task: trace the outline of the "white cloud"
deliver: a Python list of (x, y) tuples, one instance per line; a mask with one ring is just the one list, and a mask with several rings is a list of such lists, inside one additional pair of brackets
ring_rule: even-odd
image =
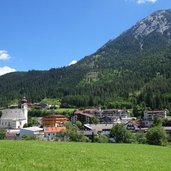
[(156, 0), (137, 0), (135, 1), (139, 4), (152, 3), (156, 3), (158, 1)]
[(0, 50), (0, 60), (4, 60), (4, 61), (9, 59), (10, 58), (10, 54), (9, 56), (8, 51), (4, 50)]
[(68, 66), (72, 65), (77, 63), (76, 59), (75, 61), (74, 59)]
[(153, 4), (157, 2), (159, 0), (125, 0), (125, 2), (136, 2), (137, 4), (141, 4), (152, 3)]
[(0, 67), (0, 76), (11, 72), (15, 72), (16, 70), (13, 68), (7, 67), (9, 66), (3, 66), (5, 67)]

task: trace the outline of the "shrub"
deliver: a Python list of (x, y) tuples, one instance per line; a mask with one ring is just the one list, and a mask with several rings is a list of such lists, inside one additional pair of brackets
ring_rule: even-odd
[(6, 135), (6, 131), (4, 129), (0, 129), (0, 140), (5, 139)]
[(135, 142), (135, 136), (131, 133), (133, 132), (131, 132), (124, 127), (124, 126), (120, 124), (116, 124), (112, 129), (111, 131), (111, 135), (115, 140), (116, 143), (130, 143)]
[(35, 140), (37, 138), (33, 135), (23, 135), (22, 138), (22, 140)]
[(154, 121), (152, 125), (150, 126), (152, 127), (156, 127), (157, 126), (161, 127), (162, 125), (162, 119), (158, 117), (154, 118)]
[(99, 136), (95, 136), (95, 142), (102, 143), (108, 143), (108, 141), (109, 141), (107, 136), (103, 135), (97, 135)]
[(136, 141), (140, 144), (146, 144), (147, 140), (145, 134), (143, 133), (137, 133), (136, 136)]
[(80, 132), (78, 132), (78, 128), (77, 125), (72, 125), (72, 123), (70, 122), (65, 122), (65, 127), (66, 125), (67, 130), (65, 134), (67, 138), (68, 141), (84, 142), (88, 142), (90, 140)]
[(167, 139), (167, 135), (165, 131), (162, 127), (158, 126), (157, 126), (150, 128), (147, 133), (146, 135), (147, 141), (148, 144), (155, 145), (166, 145), (168, 141)]
[(76, 121), (76, 124), (79, 129), (82, 125), (83, 124), (79, 121)]

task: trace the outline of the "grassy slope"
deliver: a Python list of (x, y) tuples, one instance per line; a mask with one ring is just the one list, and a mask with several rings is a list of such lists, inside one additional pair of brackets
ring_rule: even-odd
[(54, 171), (52, 170), (63, 171), (67, 170), (70, 171), (77, 171), (75, 170), (88, 171), (90, 170), (95, 171), (110, 171), (117, 170), (119, 171), (126, 170), (135, 171), (133, 170), (144, 171), (162, 170), (164, 171), (171, 170), (171, 148), (167, 147), (150, 146), (146, 145), (112, 144), (102, 144), (80, 143), (67, 143), (47, 142), (25, 141), (0, 141), (0, 170), (7, 171), (5, 170), (20, 171), (32, 171), (36, 170), (45, 171)]

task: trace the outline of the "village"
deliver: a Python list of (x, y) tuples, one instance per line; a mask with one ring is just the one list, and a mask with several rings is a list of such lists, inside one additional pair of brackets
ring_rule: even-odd
[[(29, 105), (25, 96), (20, 103), (20, 107), (14, 106), (7, 109), (3, 109), (1, 114), (0, 121), (0, 129), (5, 131), (5, 139), (9, 140), (26, 139), (33, 139), (43, 141), (68, 141), (73, 138), (65, 136), (68, 131), (74, 130), (76, 134), (80, 137), (81, 136), (86, 137), (86, 141), (93, 141), (91, 137), (98, 136), (106, 136), (109, 142), (115, 142), (115, 139), (110, 138), (110, 134), (112, 129), (116, 124), (120, 124), (130, 131), (134, 133), (138, 132), (143, 133), (147, 132), (147, 131), (154, 122), (155, 118), (159, 118), (162, 120), (167, 120), (168, 118), (167, 114), (167, 110), (154, 110), (144, 111), (143, 118), (139, 119), (135, 117), (131, 117), (130, 111), (126, 109), (103, 109), (103, 111), (100, 107), (94, 108), (89, 108), (81, 110), (77, 110), (69, 117), (65, 115), (58, 114), (54, 114), (52, 109), (52, 113), (38, 118), (38, 122), (30, 127), (28, 125), (28, 115)], [(164, 125), (164, 130), (169, 133), (171, 132), (171, 125)]]

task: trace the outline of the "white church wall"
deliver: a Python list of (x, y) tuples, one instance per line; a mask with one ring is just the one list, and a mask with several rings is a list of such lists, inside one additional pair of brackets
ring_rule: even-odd
[(12, 109), (6, 109), (2, 111), (2, 115), (0, 119), (0, 128), (12, 128), (14, 129), (19, 128), (23, 128), (24, 125), (28, 123), (28, 109), (27, 102), (28, 101), (24, 100), (25, 103), (21, 104), (21, 108), (19, 109), (20, 108)]

